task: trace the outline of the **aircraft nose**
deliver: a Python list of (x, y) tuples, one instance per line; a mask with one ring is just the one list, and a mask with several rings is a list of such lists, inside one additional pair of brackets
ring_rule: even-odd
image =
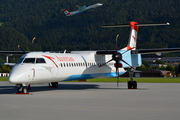
[(15, 74), (10, 74), (8, 79), (10, 83), (12, 83), (16, 84), (20, 81), (22, 81), (20, 79), (21, 77)]
[(22, 69), (18, 66), (14, 66), (9, 75), (8, 80), (11, 84), (12, 83), (17, 84), (21, 82), (21, 79), (23, 75), (22, 72), (23, 69), (24, 71), (23, 67)]

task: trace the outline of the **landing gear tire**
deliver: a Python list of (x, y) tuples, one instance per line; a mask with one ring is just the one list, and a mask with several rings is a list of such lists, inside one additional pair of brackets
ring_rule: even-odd
[(27, 93), (27, 90), (24, 86), (22, 90), (23, 93)]
[(137, 89), (137, 82), (135, 81), (128, 81), (128, 89)]
[(20, 85), (18, 89), (17, 93), (25, 93), (26, 94), (27, 93), (27, 89), (21, 85)]
[(128, 89), (131, 89), (132, 87), (132, 82), (130, 81), (128, 81)]
[(135, 81), (133, 81), (132, 89), (133, 87), (133, 89), (137, 89), (137, 82)]

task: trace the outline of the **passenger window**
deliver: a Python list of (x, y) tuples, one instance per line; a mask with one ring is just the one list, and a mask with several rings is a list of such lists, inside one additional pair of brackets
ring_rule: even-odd
[(37, 58), (36, 61), (36, 63), (46, 63), (44, 59), (42, 58)]
[(34, 63), (35, 62), (35, 58), (24, 58), (26, 59), (22, 62), (25, 63)]

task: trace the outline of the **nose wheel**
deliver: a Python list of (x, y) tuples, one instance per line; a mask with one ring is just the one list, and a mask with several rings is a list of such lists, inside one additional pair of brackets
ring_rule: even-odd
[(17, 85), (19, 86), (16, 94), (30, 94), (27, 92), (27, 88), (21, 84), (22, 85)]

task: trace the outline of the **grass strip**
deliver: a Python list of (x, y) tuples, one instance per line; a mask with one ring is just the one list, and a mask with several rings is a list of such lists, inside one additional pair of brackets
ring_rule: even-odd
[(0, 77), (0, 81), (8, 81), (8, 77)]
[[(152, 77), (146, 78), (141, 77), (139, 78), (133, 78), (135, 82), (136, 81), (139, 83), (180, 83), (180, 78), (176, 77), (177, 78), (160, 78), (162, 77), (156, 78)], [(117, 78), (97, 78), (95, 79), (87, 79), (86, 82), (117, 82)], [(119, 82), (126, 82), (130, 80), (130, 78), (126, 77), (120, 77), (119, 80)], [(0, 81), (8, 81), (8, 77), (0, 77)], [(76, 80), (72, 81), (68, 81), (71, 82), (78, 82), (78, 81), (79, 80)], [(83, 82), (84, 81), (79, 81), (79, 82)]]
[[(139, 83), (180, 83), (180, 78), (156, 78), (150, 77), (152, 78), (145, 78), (142, 77), (138, 78), (133, 78), (135, 82), (136, 81)], [(86, 82), (117, 82), (117, 78), (98, 78), (96, 79), (87, 79)], [(122, 77), (123, 78), (119, 78), (119, 82), (126, 82), (130, 80), (130, 78)]]

